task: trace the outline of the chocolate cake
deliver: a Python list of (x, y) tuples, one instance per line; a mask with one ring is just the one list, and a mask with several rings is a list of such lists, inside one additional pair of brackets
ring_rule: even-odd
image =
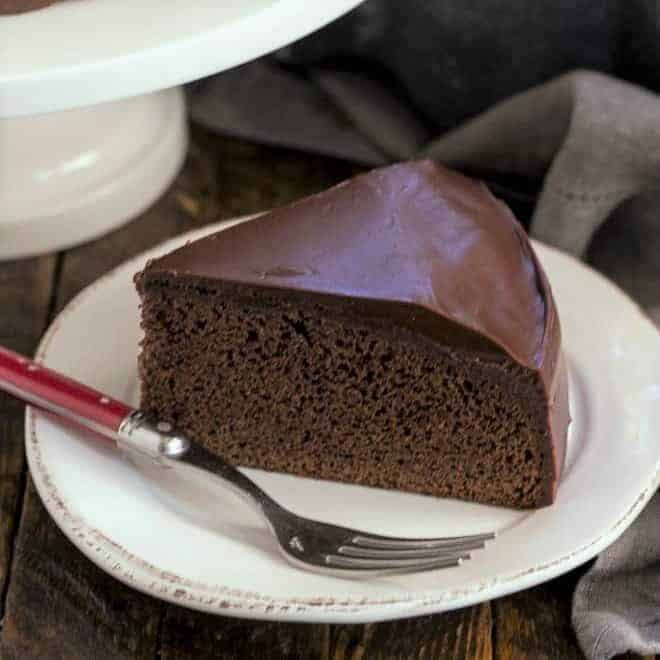
[(568, 420), (567, 383), (561, 352), (559, 322), (548, 281), (524, 232), (508, 209), (481, 184), (426, 160), (377, 169), (311, 197), (187, 245), (149, 263), (135, 278), (141, 298), (144, 335), (140, 360), (143, 408), (172, 422), (233, 464), (320, 478), (522, 508), (543, 506), (553, 502), (563, 462)]
[(53, 4), (54, 0), (0, 0), (0, 15), (7, 14), (17, 14), (43, 8)]

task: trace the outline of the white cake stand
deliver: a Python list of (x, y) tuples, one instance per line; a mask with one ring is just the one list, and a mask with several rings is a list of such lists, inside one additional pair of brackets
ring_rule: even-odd
[(97, 237), (139, 214), (166, 189), (182, 164), (187, 142), (184, 100), (180, 85), (254, 59), (314, 31), (359, 4), (360, 0), (192, 0), (187, 2), (155, 0), (62, 0), (48, 9), (17, 16), (0, 17), (0, 260), (49, 252)]

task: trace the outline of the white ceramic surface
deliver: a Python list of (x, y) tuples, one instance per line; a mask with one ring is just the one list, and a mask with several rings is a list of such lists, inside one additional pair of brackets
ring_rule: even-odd
[(325, 0), (319, 3), (302, 0), (195, 0), (191, 2), (165, 2), (152, 0), (60, 0), (48, 9), (0, 18), (0, 172), (0, 210), (0, 260), (50, 252), (98, 237), (140, 213), (165, 190), (181, 164), (186, 145), (184, 114), (180, 90), (157, 94), (153, 93), (236, 66), (303, 37), (355, 7), (361, 0)]
[(91, 107), (25, 118), (0, 119), (0, 259), (9, 259), (50, 252), (95, 238), (138, 215), (166, 190), (182, 164), (187, 148), (187, 127), (182, 89), (173, 89)]
[(359, 4), (360, 0), (201, 0), (165, 2), (161, 0), (62, 0), (47, 9), (20, 15), (0, 17), (0, 118), (66, 109), (113, 100), (179, 85), (243, 63), (296, 40), (321, 27)]
[[(556, 504), (537, 512), (519, 512), (459, 502), (252, 471), (251, 475), (282, 503), (303, 514), (388, 535), (434, 536), (496, 530), (499, 537), (458, 569), (361, 581), (319, 576), (289, 567), (281, 558), (260, 520), (242, 502), (204, 482), (189, 483), (173, 474), (144, 466), (139, 468), (75, 430), (28, 409), (26, 434), (27, 456), (36, 487), (52, 517), (79, 549), (106, 571), (135, 588), (185, 606), (226, 615), (296, 621), (361, 622), (397, 618), (456, 608), (526, 588), (562, 573), (594, 556), (625, 530), (657, 488), (660, 474), (660, 334), (625, 295), (577, 261), (547, 247), (536, 245), (558, 300), (570, 373), (572, 423), (567, 460)], [(43, 340), (37, 357), (47, 364), (119, 397), (135, 401), (137, 392), (135, 360), (139, 338), (138, 303), (130, 278), (145, 262), (145, 255), (117, 269), (86, 290), (59, 316)], [(185, 235), (151, 253), (161, 253), (191, 237)], [(178, 492), (178, 502), (167, 492)]]

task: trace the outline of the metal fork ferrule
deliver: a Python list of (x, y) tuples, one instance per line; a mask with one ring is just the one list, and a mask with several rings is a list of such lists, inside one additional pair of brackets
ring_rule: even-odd
[(168, 422), (157, 420), (140, 411), (134, 411), (125, 418), (120, 425), (117, 432), (117, 444), (120, 449), (137, 452), (154, 460), (159, 460), (167, 458), (176, 459), (184, 455), (190, 447), (190, 442), (182, 433), (178, 431)]

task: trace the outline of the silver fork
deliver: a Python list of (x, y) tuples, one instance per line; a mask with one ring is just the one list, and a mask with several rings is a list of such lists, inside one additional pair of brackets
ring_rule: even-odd
[(285, 558), (295, 566), (321, 573), (348, 576), (361, 576), (430, 570), (454, 567), (470, 557), (470, 552), (484, 547), (495, 535), (491, 533), (463, 536), (417, 539), (383, 536), (317, 521), (299, 516), (278, 504), (255, 483), (241, 472), (178, 431), (168, 422), (155, 420), (142, 412), (84, 385), (35, 363), (0, 346), (0, 388), (30, 404), (73, 421), (114, 442), (118, 448), (128, 453), (147, 457), (164, 467), (176, 468), (185, 467), (201, 470), (212, 475), (256, 508), (268, 524)]

